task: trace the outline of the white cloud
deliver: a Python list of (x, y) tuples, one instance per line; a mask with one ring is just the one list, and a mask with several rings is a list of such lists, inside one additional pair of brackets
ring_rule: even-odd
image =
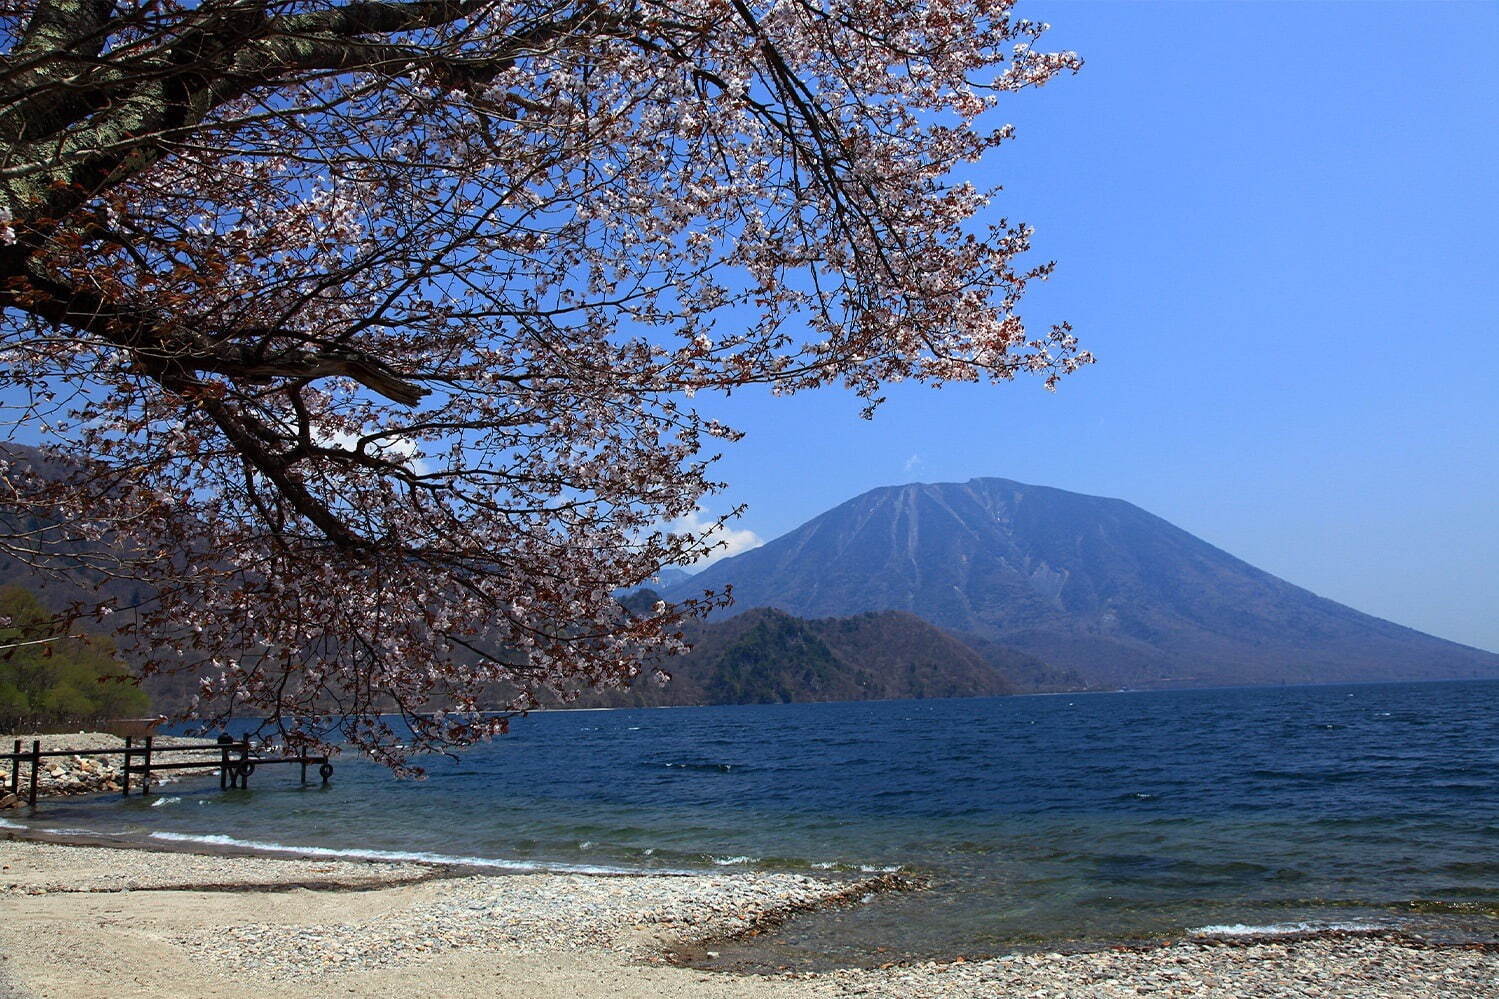
[(667, 526), (670, 531), (700, 534), (711, 530), (710, 540), (719, 545), (708, 555), (687, 567), (696, 572), (724, 558), (760, 547), (765, 542), (754, 530), (735, 528), (726, 524), (712, 531), (716, 518), (706, 508), (698, 507), (693, 513), (670, 522)]
[[(430, 474), (435, 467), (426, 460), (415, 442), (403, 436), (392, 436), (373, 443), (368, 449), (381, 459), (399, 462), (418, 475)], [(357, 447), (360, 436), (341, 430), (329, 431), (314, 426), (312, 434), (317, 445), (353, 452)]]
[(913, 453), (905, 462), (903, 468), (904, 474), (909, 475), (915, 474), (924, 463), (922, 456), (918, 453)]

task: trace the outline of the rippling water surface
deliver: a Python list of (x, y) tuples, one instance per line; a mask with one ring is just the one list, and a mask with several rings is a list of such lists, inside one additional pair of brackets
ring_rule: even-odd
[(1256, 927), (1387, 926), (1461, 938), (1499, 937), (1499, 682), (1068, 695), (1019, 698), (543, 713), (517, 722), (512, 735), (453, 761), (437, 760), (424, 783), (394, 782), (375, 766), (341, 759), (331, 788), (297, 788), (287, 768), (262, 768), (248, 792), (220, 793), (215, 779), (168, 787), (158, 797), (48, 803), (34, 818), (12, 812), (6, 822), (107, 834), (463, 857), (500, 866), (626, 869), (910, 869), (931, 877), (935, 889), (796, 923), (756, 951), (782, 963), (978, 953)]

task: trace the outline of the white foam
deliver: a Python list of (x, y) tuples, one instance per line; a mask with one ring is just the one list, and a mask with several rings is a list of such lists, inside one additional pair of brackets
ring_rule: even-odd
[(182, 799), (179, 797), (169, 796), (167, 797), (156, 797), (151, 803), (151, 807), (159, 807), (165, 805), (179, 803)]
[(30, 827), (22, 825), (13, 825), (0, 820), (0, 826), (17, 829), (30, 830), (48, 836), (56, 835), (61, 836), (97, 836), (101, 835), (98, 831), (90, 829), (61, 827), (56, 828), (46, 827)]
[(1380, 925), (1370, 922), (1353, 921), (1349, 922), (1299, 921), (1258, 925), (1250, 924), (1231, 924), (1209, 925), (1190, 929), (1188, 933), (1193, 936), (1216, 937), (1261, 936), (1285, 936), (1334, 931), (1368, 931), (1380, 929)]
[(750, 857), (742, 856), (718, 857), (709, 857), (712, 863), (719, 866), (728, 866), (755, 863), (759, 858)]
[[(448, 855), (422, 851), (396, 851), (362, 848), (344, 849), (291, 845), (272, 842), (240, 839), (219, 834), (199, 835), (157, 831), (150, 834), (151, 838), (175, 842), (199, 843), (207, 845), (236, 847), (261, 851), (320, 857), (455, 865), (515, 871), (596, 874), (643, 874), (639, 869), (560, 863), (518, 861), (481, 857)], [(695, 873), (687, 870), (651, 869), (650, 874), (685, 875)]]
[(4, 819), (0, 819), (0, 828), (24, 830), (30, 828), (23, 824), (11, 822)]
[(900, 865), (881, 866), (863, 865), (859, 865), (858, 870), (864, 873), (893, 873), (902, 870)]

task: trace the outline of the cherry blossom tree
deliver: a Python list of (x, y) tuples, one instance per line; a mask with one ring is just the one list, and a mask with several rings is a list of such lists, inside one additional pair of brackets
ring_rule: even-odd
[[(589, 686), (627, 684), (682, 647), (676, 624), (724, 595), (627, 614), (612, 594), (712, 550), (713, 533), (666, 530), (714, 490), (711, 448), (738, 435), (700, 409), (716, 393), (759, 384), (780, 393), (841, 384), (874, 409), (887, 382), (1001, 381), (1031, 371), (1051, 382), (1089, 360), (1065, 325), (1029, 332), (1016, 311), (1022, 292), (1049, 267), (1025, 263), (1030, 228), (982, 215), (992, 193), (953, 177), (1011, 136), (993, 117), (999, 95), (1041, 85), (1079, 60), (1036, 47), (1044, 26), (1020, 19), (1003, 0), (0, 0), (0, 298), (9, 440), (42, 444), (48, 460), (13, 447), (0, 467), (11, 554), (35, 565), (139, 582), (138, 597), (80, 609), (106, 616), (146, 671), (187, 670), (201, 677), (199, 712), (262, 714), (291, 739), (345, 738), (393, 765), (408, 751), (460, 745), (504, 729), (506, 715)], [(403, 713), (412, 733), (380, 719), (381, 709)]]

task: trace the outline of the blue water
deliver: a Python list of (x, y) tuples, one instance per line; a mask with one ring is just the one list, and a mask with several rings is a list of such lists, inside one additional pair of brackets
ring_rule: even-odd
[(767, 943), (778, 963), (856, 960), (869, 955), (978, 955), (1028, 946), (1067, 946), (1175, 936), (1212, 927), (1368, 926), (1491, 940), (1499, 931), (1499, 681), (1430, 684), (1268, 688), (982, 699), (543, 713), (516, 722), (511, 736), (451, 760), (432, 761), (425, 782), (397, 782), (372, 765), (341, 758), (331, 787), (297, 787), (293, 768), (261, 768), (248, 792), (220, 793), (215, 778), (166, 787), (158, 797), (46, 802), (34, 818), (12, 813), (10, 820), (42, 829), (315, 847), (332, 851), (423, 853), (520, 866), (687, 870), (781, 869), (846, 871), (898, 867), (931, 878), (933, 889), (790, 925)]

